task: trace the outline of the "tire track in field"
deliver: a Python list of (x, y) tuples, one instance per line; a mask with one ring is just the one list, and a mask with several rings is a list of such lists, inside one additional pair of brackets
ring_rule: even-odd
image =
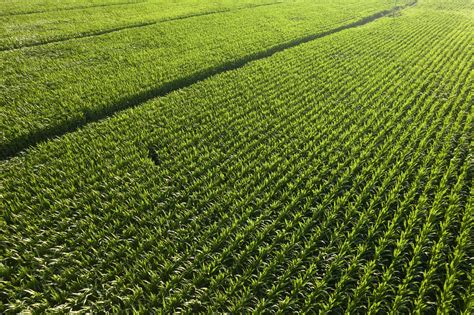
[(276, 2), (272, 3), (269, 3), (247, 6), (235, 9), (228, 9), (187, 14), (179, 16), (152, 21), (133, 24), (103, 30), (86, 32), (68, 36), (67, 35), (59, 38), (48, 39), (38, 42), (15, 45), (12, 47), (4, 47), (0, 48), (0, 51), (12, 51), (32, 47), (40, 46), (55, 43), (63, 42), (71, 40), (94, 37), (130, 29), (146, 27), (168, 22), (203, 16), (232, 12), (266, 6), (281, 4), (284, 2)]
[(43, 13), (56, 12), (65, 11), (80, 10), (92, 8), (107, 7), (111, 6), (126, 5), (132, 5), (147, 2), (144, 0), (140, 1), (132, 2), (119, 2), (107, 4), (100, 4), (88, 6), (77, 6), (61, 8), (50, 10), (26, 11), (28, 12), (15, 12), (0, 14), (0, 17), (16, 16), (23, 15), (27, 15)]
[(75, 131), (88, 124), (101, 121), (124, 110), (138, 106), (152, 99), (165, 96), (175, 91), (188, 87), (199, 82), (228, 71), (236, 70), (243, 67), (252, 62), (270, 57), (277, 53), (281, 52), (311, 41), (321, 38), (349, 29), (365, 25), (406, 8), (416, 5), (416, 0), (405, 5), (396, 7), (376, 13), (351, 23), (326, 31), (291, 40), (272, 47), (266, 50), (242, 57), (232, 61), (202, 71), (194, 75), (187, 77), (171, 81), (156, 88), (139, 93), (134, 96), (122, 99), (117, 102), (113, 105), (107, 108), (97, 109), (92, 108), (83, 110), (83, 119), (77, 119), (73, 121), (67, 121), (59, 125), (37, 131), (17, 138), (0, 146), (0, 161), (6, 160), (15, 156), (26, 149), (36, 146), (40, 143)]

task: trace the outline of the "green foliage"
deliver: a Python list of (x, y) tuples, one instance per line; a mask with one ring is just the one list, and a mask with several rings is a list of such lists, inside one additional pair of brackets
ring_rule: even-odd
[[(387, 8), (386, 1), (334, 0), (325, 3), (299, 2), (260, 6), (239, 10), (231, 8), (229, 12), (170, 21), (137, 28), (127, 28), (117, 32), (2, 52), (0, 56), (0, 72), (2, 72), (0, 98), (0, 156), (4, 158), (44, 139), (71, 130), (88, 122), (100, 119), (121, 109), (135, 106), (155, 96), (159, 96), (227, 69), (241, 65), (261, 55), (278, 49), (284, 43), (291, 43), (305, 37), (319, 34), (364, 18)], [(195, 7), (148, 4), (168, 8), (160, 11), (162, 15), (182, 15), (178, 8), (185, 8), (192, 13), (202, 12), (209, 4)], [(30, 36), (41, 41), (41, 30), (4, 35), (7, 40)], [(70, 31), (77, 32), (77, 23), (73, 23)], [(87, 16), (87, 20), (101, 21), (103, 19)], [(54, 32), (45, 31), (54, 38)], [(112, 14), (113, 22), (118, 19)], [(84, 24), (94, 26), (93, 22)]]
[[(281, 3), (274, 0), (226, 0), (210, 1), (188, 0), (172, 1), (174, 0), (155, 1), (137, 0), (133, 1), (115, 0), (116, 1), (84, 2), (71, 3), (67, 6), (61, 1), (59, 6), (57, 2), (48, 6), (46, 1), (41, 2), (42, 6), (30, 4), (29, 8), (34, 14), (18, 11), (8, 7), (0, 17), (0, 21), (3, 26), (0, 30), (0, 49), (4, 50), (27, 47), (97, 35), (134, 28), (147, 26), (172, 20), (217, 13), (219, 13)], [(23, 9), (28, 8), (28, 4), (23, 1), (16, 1), (21, 3)]]
[[(280, 52), (123, 111), (114, 116), (36, 146), (0, 164), (2, 209), (0, 223), (0, 313), (82, 312), (191, 313), (374, 313), (473, 313), (472, 261), (474, 256), (473, 236), (472, 137), (472, 23), (459, 0), (456, 10), (443, 10), (421, 5), (359, 27), (348, 29)], [(91, 94), (102, 100), (99, 81), (90, 80)], [(194, 27), (209, 27), (223, 18), (214, 15), (207, 26), (200, 20)], [(246, 50), (252, 41), (241, 41), (242, 51)], [(272, 19), (278, 14), (267, 8)]]

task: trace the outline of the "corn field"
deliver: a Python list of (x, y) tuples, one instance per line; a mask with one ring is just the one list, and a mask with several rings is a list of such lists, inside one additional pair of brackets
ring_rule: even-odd
[(0, 313), (107, 313), (406, 314), (472, 314), (474, 310), (473, 273), (474, 243), (473, 138), (473, 1), (465, 0), (376, 1), (368, 0), (196, 1), (155, 1), (0, 0), (2, 28), (0, 32), (1, 98), (0, 119), (2, 158), (0, 165)]

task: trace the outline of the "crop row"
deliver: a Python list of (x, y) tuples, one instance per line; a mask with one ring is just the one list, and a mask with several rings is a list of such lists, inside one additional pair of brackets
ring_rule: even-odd
[(474, 8), (474, 2), (471, 0), (449, 0), (451, 1), (443, 0), (421, 0), (420, 3), (425, 9), (446, 10), (451, 10), (462, 11), (466, 14), (470, 14), (470, 13)]
[[(173, 289), (173, 290), (177, 290), (176, 289), (175, 285), (183, 280), (182, 277), (183, 276), (177, 276), (177, 280), (172, 284), (175, 284), (169, 287)], [(222, 301), (228, 301), (229, 296), (222, 298)], [(288, 285), (284, 283), (283, 284), (281, 287), (282, 288), (288, 287)], [(290, 222), (289, 224), (293, 225), (294, 220), (287, 220)], [(230, 293), (234, 294), (238, 290), (234, 290)], [(269, 229), (271, 232), (274, 228), (274, 226), (273, 226)], [(227, 238), (230, 240), (234, 240), (234, 238), (232, 237)], [(256, 283), (260, 283), (261, 284), (266, 282), (262, 282), (256, 281)], [(301, 294), (301, 290), (300, 290), (295, 291)], [(219, 279), (223, 280), (226, 278), (222, 277)], [(193, 270), (193, 268), (190, 268), (186, 270)], [(242, 235), (247, 235), (246, 233), (242, 233)], [(289, 275), (293, 274), (290, 272), (288, 272)], [(253, 278), (252, 277), (251, 278), (249, 274), (249, 279)], [(282, 255), (281, 257), (283, 257), (288, 258)], [(318, 290), (315, 290), (315, 292), (318, 292)], [(201, 299), (195, 299), (199, 301)], [(288, 233), (291, 235), (294, 235), (290, 233)], [(194, 256), (190, 256), (192, 257), (196, 258)], [(269, 283), (272, 283), (270, 280)], [(208, 265), (207, 268), (209, 268)], [(254, 247), (255, 249), (255, 244)]]
[(78, 10), (90, 7), (94, 7), (109, 6), (142, 2), (142, 0), (88, 0), (86, 3), (82, 0), (64, 0), (60, 2), (53, 0), (1, 0), (0, 3), (2, 9), (0, 16), (9, 15), (34, 14), (35, 13), (51, 11), (70, 10)]
[(139, 29), (132, 29), (96, 37), (0, 53), (0, 64), (4, 75), (0, 92), (0, 148), (4, 157), (47, 137), (58, 135), (83, 124), (101, 118), (118, 110), (138, 104), (149, 98), (163, 94), (232, 67), (236, 67), (248, 61), (306, 38), (348, 25), (381, 9), (377, 1), (366, 4), (359, 0), (349, 0), (359, 5), (352, 6), (348, 9), (334, 2), (310, 4), (303, 2), (290, 5), (266, 6), (245, 10), (170, 22)]
[(272, 0), (265, 2), (261, 0), (241, 0), (207, 1), (187, 0), (178, 2), (166, 0), (164, 1), (142, 1), (133, 3), (112, 3), (112, 5), (101, 5), (75, 10), (68, 10), (52, 11), (23, 15), (6, 15), (0, 16), (0, 50), (28, 47), (61, 41), (113, 32), (129, 28), (143, 27), (170, 20), (247, 8), (264, 5), (279, 4)]
[(1, 262), (4, 287), (0, 312), (31, 308), (38, 310), (145, 310), (156, 306), (166, 313), (176, 311), (196, 312), (303, 311), (394, 313), (413, 311), (469, 312), (472, 270), (472, 135), (472, 52), (469, 48), (471, 23), (464, 13), (424, 10), (422, 6), (392, 17), (316, 40), (214, 77), (56, 139), (2, 163), (2, 193), (6, 208), (0, 234), (6, 250)]

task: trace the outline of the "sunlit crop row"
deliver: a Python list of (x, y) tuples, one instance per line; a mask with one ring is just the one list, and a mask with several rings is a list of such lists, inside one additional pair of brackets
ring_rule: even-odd
[[(125, 30), (129, 28), (137, 28), (171, 20), (230, 11), (267, 5), (277, 4), (275, 0), (222, 0), (214, 1), (182, 0), (178, 1), (168, 0), (132, 0), (92, 1), (60, 2), (56, 1), (51, 3), (45, 1), (11, 1), (1, 0), (0, 5), (2, 9), (0, 16), (0, 50), (5, 50), (40, 45), (53, 42), (71, 40), (83, 37), (99, 35), (104, 33)], [(19, 11), (20, 7), (26, 12)], [(11, 4), (16, 2), (16, 6)]]
[(303, 44), (179, 90), (40, 145), (1, 164), (2, 184), (0, 193), (5, 201), (0, 237), (5, 249), (1, 262), (3, 282), (1, 312), (36, 311), (138, 311), (228, 313), (263, 312), (354, 313), (472, 313), (472, 227), (474, 223), (472, 177), (472, 52), (470, 48), (472, 24), (464, 10), (425, 9), (421, 4), (390, 17)]
[(160, 95), (245, 62), (282, 44), (327, 31), (350, 23), (388, 8), (390, 1), (342, 0), (326, 1), (299, 1), (251, 8), (166, 22), (139, 28), (132, 28), (112, 33), (17, 50), (0, 52), (0, 65), (2, 74), (0, 94), (0, 152), (2, 157), (10, 156), (37, 142), (72, 130), (76, 127), (111, 114), (118, 110), (137, 105), (154, 96)]

